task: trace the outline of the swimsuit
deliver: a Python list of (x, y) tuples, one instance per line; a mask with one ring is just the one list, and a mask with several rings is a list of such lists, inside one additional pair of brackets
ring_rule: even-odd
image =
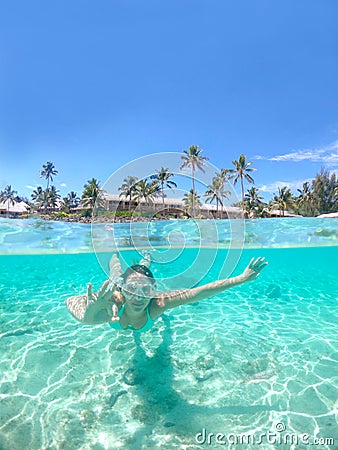
[[(143, 332), (147, 331), (151, 329), (154, 323), (154, 321), (150, 316), (149, 309), (147, 305), (146, 312), (147, 316), (147, 320), (145, 324), (142, 328), (138, 329), (136, 329), (133, 327), (129, 325), (126, 329), (121, 326), (119, 321), (115, 322), (109, 322), (110, 327), (111, 327), (117, 330), (121, 330), (126, 331), (124, 330), (130, 329), (137, 332)], [(124, 303), (118, 314), (118, 317), (121, 317), (124, 311), (125, 305)]]

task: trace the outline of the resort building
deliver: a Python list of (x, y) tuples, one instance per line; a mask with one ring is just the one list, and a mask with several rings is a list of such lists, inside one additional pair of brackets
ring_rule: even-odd
[[(104, 194), (104, 204), (103, 209), (110, 211), (125, 211), (129, 210), (149, 212), (177, 217), (190, 215), (187, 212), (186, 207), (182, 199), (165, 197), (164, 200), (160, 197), (154, 198), (152, 202), (147, 202), (143, 200), (137, 202), (135, 201), (130, 202), (130, 198), (117, 194)], [(239, 218), (243, 217), (243, 211), (241, 208), (233, 206), (219, 206), (217, 211), (216, 205), (210, 204), (203, 204), (196, 207), (196, 216), (200, 215), (204, 218), (228, 218)]]
[(14, 204), (11, 200), (7, 200), (4, 202), (0, 202), (0, 216), (6, 216), (8, 215), (13, 217), (14, 216), (18, 216), (23, 214), (27, 214), (30, 210), (30, 207), (24, 202), (23, 201), (19, 202), (14, 200)]
[(289, 211), (284, 211), (277, 209), (275, 209), (268, 212), (270, 218), (271, 217), (287, 217), (291, 218), (292, 217), (302, 217), (304, 216), (293, 213)]

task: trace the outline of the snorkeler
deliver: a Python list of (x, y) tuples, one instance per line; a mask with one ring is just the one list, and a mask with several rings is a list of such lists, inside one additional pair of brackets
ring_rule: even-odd
[(156, 282), (152, 273), (149, 268), (150, 260), (147, 256), (138, 264), (130, 266), (123, 274), (118, 256), (114, 254), (110, 262), (110, 277), (102, 285), (98, 293), (93, 293), (91, 283), (88, 284), (86, 295), (74, 296), (67, 299), (66, 304), (69, 311), (75, 318), (85, 324), (92, 325), (107, 323), (113, 328), (120, 330), (130, 329), (141, 332), (149, 330), (160, 315), (167, 310), (186, 304), (194, 303), (220, 293), (230, 288), (256, 279), (262, 270), (268, 263), (262, 258), (252, 259), (241, 275), (209, 283), (205, 285), (190, 289), (185, 289), (162, 292), (156, 292)]

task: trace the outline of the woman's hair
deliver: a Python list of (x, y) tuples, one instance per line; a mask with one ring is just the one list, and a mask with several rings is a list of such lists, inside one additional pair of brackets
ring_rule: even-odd
[(137, 273), (144, 275), (151, 279), (152, 283), (155, 284), (155, 279), (150, 269), (144, 265), (136, 264), (127, 268), (126, 270), (121, 277), (124, 283), (130, 275)]

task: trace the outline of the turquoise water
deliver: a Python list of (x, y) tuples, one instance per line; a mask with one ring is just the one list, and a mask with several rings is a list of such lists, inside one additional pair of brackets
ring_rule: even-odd
[[(272, 449), (338, 448), (338, 308), (337, 220), (318, 221), (307, 219), (300, 221), (252, 221), (245, 224), (245, 246), (234, 274), (240, 273), (251, 257), (264, 256), (270, 262), (259, 279), (199, 303), (178, 308), (165, 314), (147, 334), (134, 335), (132, 331), (116, 332), (107, 325), (92, 327), (82, 325), (71, 318), (64, 305), (65, 298), (84, 292), (89, 280), (97, 289), (106, 277), (95, 254), (87, 251), (91, 244), (89, 225), (26, 222), (4, 220), (0, 221), (1, 250), (0, 263), (0, 375), (0, 448), (4, 450), (39, 449), (146, 449), (249, 448)], [(204, 428), (207, 433), (221, 433), (234, 439), (233, 434), (250, 433), (258, 437), (262, 432), (275, 431), (279, 426), (286, 429), (277, 433), (280, 439), (287, 433), (308, 434), (310, 442), (316, 438), (333, 438), (336, 442), (309, 446), (301, 442), (296, 448), (282, 442), (278, 445), (265, 441), (260, 445), (255, 441), (246, 446), (218, 444), (210, 438), (211, 444), (200, 444), (196, 437)], [(164, 230), (173, 230), (176, 222), (155, 222), (149, 226), (152, 242), (157, 242), (162, 251), (165, 244)], [(229, 250), (221, 245), (203, 282), (216, 279)], [(195, 260), (193, 224), (180, 222), (183, 231), (187, 226), (190, 245), (180, 255), (180, 265)], [(166, 265), (156, 262), (154, 268), (157, 279), (167, 275)], [(226, 242), (227, 221), (220, 221), (219, 241)], [(121, 256), (130, 264), (136, 255), (126, 247)], [(117, 236), (127, 238), (127, 226), (121, 225)]]
[(215, 246), (215, 242), (221, 247), (227, 247), (233, 239), (234, 245), (241, 246), (244, 239), (246, 248), (273, 248), (301, 246), (338, 246), (338, 219), (300, 218), (282, 219), (259, 219), (247, 221), (234, 220), (230, 221), (226, 220), (213, 221), (209, 220), (194, 221), (190, 220), (184, 221), (158, 221), (146, 223), (122, 224), (97, 224), (93, 225), (93, 231), (88, 224), (46, 221), (37, 219), (21, 220), (0, 219), (0, 254), (45, 253), (69, 253), (90, 252), (94, 249), (100, 251), (114, 250), (116, 244), (120, 248), (128, 249), (134, 245), (144, 247), (150, 245), (166, 247), (170, 244), (178, 246), (183, 245), (193, 247), (200, 245), (207, 246)]

